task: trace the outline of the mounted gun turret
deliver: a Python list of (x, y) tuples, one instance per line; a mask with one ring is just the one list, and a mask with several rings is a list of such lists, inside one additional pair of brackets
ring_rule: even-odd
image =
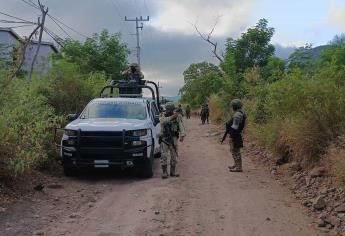
[[(142, 89), (148, 89), (151, 93), (153, 101), (154, 99), (157, 103), (157, 106), (160, 107), (160, 100), (159, 89), (158, 85), (154, 82), (153, 81), (141, 80), (137, 80), (137, 78), (135, 78), (131, 77), (130, 79), (126, 80), (121, 80), (117, 81), (113, 80), (106, 86), (101, 89), (100, 96), (101, 98), (112, 97), (135, 98), (139, 98), (143, 97)], [(115, 89), (119, 89), (118, 90), (117, 94), (114, 90)], [(109, 89), (108, 93), (105, 92)]]

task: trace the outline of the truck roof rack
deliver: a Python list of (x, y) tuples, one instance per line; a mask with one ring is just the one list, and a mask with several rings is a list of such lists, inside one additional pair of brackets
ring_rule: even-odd
[[(151, 92), (153, 101), (154, 100), (156, 100), (158, 108), (159, 106), (160, 108), (160, 101), (159, 88), (157, 84), (155, 82), (146, 80), (117, 80), (119, 81), (112, 80), (109, 84), (103, 87), (100, 93), (100, 97), (104, 98), (107, 97), (114, 97), (135, 98), (143, 98), (142, 89), (147, 89)], [(118, 89), (118, 93), (115, 92), (114, 89)], [(110, 90), (108, 94), (104, 92)]]

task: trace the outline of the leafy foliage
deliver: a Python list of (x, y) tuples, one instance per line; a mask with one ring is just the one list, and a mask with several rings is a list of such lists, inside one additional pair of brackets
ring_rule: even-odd
[(0, 59), (0, 86), (6, 83), (5, 89), (0, 90), (0, 175), (18, 176), (44, 166), (56, 155), (53, 137), (54, 133), (54, 128), (66, 122), (64, 117), (68, 114), (81, 112), (82, 108), (93, 98), (97, 96), (101, 88), (106, 84), (109, 77), (118, 78), (120, 72), (127, 64), (127, 56), (128, 52), (126, 46), (120, 42), (118, 35), (110, 35), (105, 31), (97, 35), (83, 43), (75, 41), (67, 41), (62, 53), (54, 58), (52, 68), (48, 74), (40, 76), (29, 82), (24, 78), (7, 79), (7, 74), (12, 65), (5, 60), (7, 58)]
[(228, 38), (226, 46), (226, 54), (225, 56), (226, 60), (225, 64), (230, 63), (224, 67), (236, 69), (236, 73), (244, 73), (247, 69), (255, 66), (262, 67), (266, 65), (269, 58), (273, 55), (275, 48), (270, 42), (271, 39), (274, 33), (274, 28), (268, 27), (268, 21), (265, 19), (260, 19), (256, 26), (247, 30), (239, 39), (235, 40), (231, 38)]
[(63, 47), (61, 56), (69, 61), (74, 63), (78, 65), (83, 73), (87, 74), (91, 72), (103, 72), (108, 77), (114, 79), (118, 79), (121, 75), (121, 71), (123, 71), (127, 65), (127, 57), (129, 53), (127, 46), (120, 41), (120, 35), (116, 34), (114, 35), (110, 35), (107, 30), (103, 30), (100, 34), (94, 34), (92, 38), (89, 38), (83, 43), (79, 41), (71, 40), (66, 40)]
[(229, 103), (234, 98), (243, 98), (249, 121), (249, 131), (259, 142), (278, 154), (295, 160), (308, 165), (317, 161), (331, 143), (340, 136), (345, 136), (345, 44), (344, 36), (338, 36), (331, 40), (330, 45), (313, 48), (309, 45), (296, 49), (287, 62), (276, 57), (272, 56), (275, 48), (269, 43), (275, 29), (268, 27), (268, 21), (262, 19), (254, 28), (250, 28), (240, 38), (235, 40), (230, 38), (227, 41), (224, 62), (220, 66), (223, 72), (218, 78), (208, 77), (215, 82), (221, 81), (221, 87), (214, 87), (214, 90), (207, 90), (213, 82), (209, 80), (205, 83), (200, 82), (210, 73), (206, 70), (198, 70), (195, 65), (189, 67), (188, 72), (194, 76), (185, 77), (185, 85), (183, 93), (185, 101), (198, 106), (201, 101), (197, 100), (198, 96), (203, 93), (202, 101), (209, 99), (210, 115), (213, 120), (220, 122), (225, 122), (231, 113)]
[(192, 106), (196, 106), (206, 102), (208, 96), (216, 92), (220, 89), (223, 84), (221, 74), (221, 70), (216, 66), (210, 63), (202, 62), (203, 63), (192, 64), (185, 70), (184, 74), (185, 86), (179, 91), (182, 95), (182, 101), (188, 101)]

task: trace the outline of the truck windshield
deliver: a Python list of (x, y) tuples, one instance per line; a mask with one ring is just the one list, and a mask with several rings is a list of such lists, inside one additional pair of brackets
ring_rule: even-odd
[(81, 117), (82, 119), (105, 118), (116, 118), (133, 119), (146, 120), (147, 116), (145, 105), (140, 103), (130, 103), (104, 102), (96, 102), (89, 104), (83, 113)]

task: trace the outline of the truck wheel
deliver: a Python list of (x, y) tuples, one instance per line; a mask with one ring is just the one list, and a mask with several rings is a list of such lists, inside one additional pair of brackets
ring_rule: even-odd
[(157, 152), (159, 153), (154, 154), (154, 158), (158, 159), (159, 158), (161, 157), (161, 152)]
[(151, 178), (153, 175), (153, 158), (150, 158), (144, 165), (142, 170), (140, 172), (140, 177), (147, 178)]
[(65, 167), (64, 165), (63, 169), (65, 176), (70, 177), (77, 176), (78, 174), (78, 170), (74, 168), (69, 167)]

